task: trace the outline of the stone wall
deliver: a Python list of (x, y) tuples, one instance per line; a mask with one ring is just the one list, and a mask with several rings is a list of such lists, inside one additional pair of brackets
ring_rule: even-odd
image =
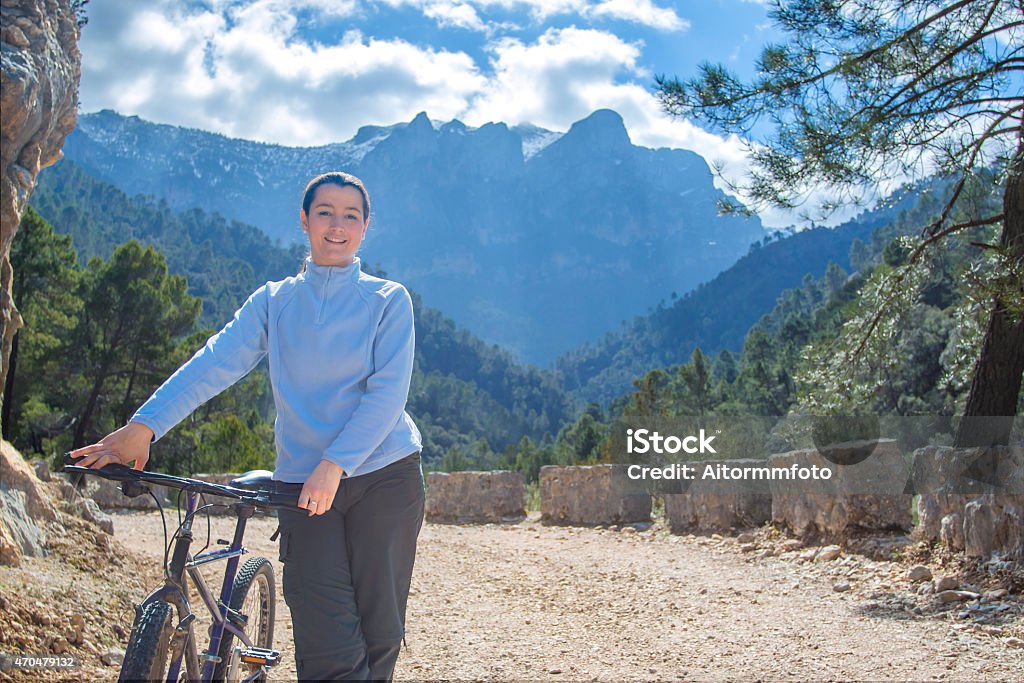
[(488, 472), (455, 472), (451, 473), (431, 472), (427, 474), (426, 519), (431, 522), (452, 523), (480, 523), (521, 521), (526, 515), (525, 505), (526, 491), (525, 478), (521, 473), (508, 471), (492, 471)]
[(914, 536), (927, 541), (940, 541), (955, 550), (964, 550), (968, 556), (987, 557), (995, 553), (1017, 559), (1024, 559), (1024, 447), (961, 448), (929, 447), (914, 451), (913, 472), (914, 490), (919, 493), (918, 508), (919, 523)]
[[(729, 530), (735, 528), (750, 528), (760, 526), (771, 519), (772, 503), (771, 495), (766, 486), (747, 486), (697, 478), (689, 482), (686, 493), (668, 493), (664, 495), (665, 516), (672, 533), (680, 533)], [(765, 466), (764, 461), (751, 459), (716, 461), (712, 464), (722, 464), (729, 468), (742, 468)], [(701, 473), (706, 462), (694, 462), (695, 472)]]
[(628, 480), (625, 467), (620, 465), (596, 465), (568, 467), (545, 466), (540, 469), (540, 497), (542, 522), (548, 524), (581, 525), (617, 524), (650, 521), (652, 507), (650, 494), (640, 491)]
[(770, 456), (769, 466), (786, 468), (794, 465), (832, 469), (830, 480), (799, 482), (778, 479), (771, 482), (772, 502), (772, 521), (803, 537), (837, 537), (859, 529), (876, 530), (909, 530), (912, 523), (911, 506), (912, 496), (904, 493), (909, 476), (909, 466), (893, 440), (880, 440), (872, 454), (862, 462), (842, 467), (827, 460), (816, 450), (802, 450)]

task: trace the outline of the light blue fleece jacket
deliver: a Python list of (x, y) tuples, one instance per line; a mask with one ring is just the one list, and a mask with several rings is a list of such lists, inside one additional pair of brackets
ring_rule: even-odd
[(243, 377), (267, 354), (277, 414), (275, 430), (277, 457), (274, 479), (303, 483), (323, 457), (339, 465), (348, 477), (375, 471), (421, 449), (421, 434), (405, 410), (414, 357), (414, 327), (411, 297), (401, 284), (363, 274), (358, 256), (350, 266), (318, 266), (307, 257), (305, 272), (278, 282), (268, 282), (253, 293), (226, 326), (154, 392), (130, 419), (152, 428), (156, 440), (205, 402)]

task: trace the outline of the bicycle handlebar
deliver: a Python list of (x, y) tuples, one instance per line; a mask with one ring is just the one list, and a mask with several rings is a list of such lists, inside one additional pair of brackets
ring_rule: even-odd
[(82, 459), (71, 457), (69, 453), (65, 453), (63, 472), (87, 474), (115, 481), (135, 481), (155, 484), (188, 491), (230, 498), (246, 502), (259, 507), (287, 509), (293, 511), (308, 512), (304, 509), (296, 506), (297, 500), (286, 502), (282, 500), (282, 495), (266, 489), (257, 490), (241, 489), (225, 485), (155, 472), (135, 469), (122, 464), (109, 464), (100, 469), (76, 465), (73, 463)]

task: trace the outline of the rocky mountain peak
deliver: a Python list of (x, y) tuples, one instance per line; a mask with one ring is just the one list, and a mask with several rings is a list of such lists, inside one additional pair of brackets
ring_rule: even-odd
[(410, 132), (414, 132), (418, 134), (433, 133), (434, 131), (433, 125), (425, 111), (420, 111), (407, 126), (406, 130)]
[(614, 150), (621, 150), (631, 146), (631, 141), (621, 115), (614, 111), (607, 109), (599, 109), (583, 119), (572, 124), (568, 132), (563, 139), (567, 141), (571, 140), (576, 144), (582, 146), (594, 146)]

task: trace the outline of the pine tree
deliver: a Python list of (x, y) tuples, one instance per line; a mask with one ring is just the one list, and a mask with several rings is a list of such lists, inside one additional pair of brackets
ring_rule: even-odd
[[(766, 46), (758, 63), (759, 76), (745, 84), (720, 65), (702, 64), (699, 76), (686, 81), (658, 77), (659, 96), (666, 111), (707, 121), (723, 130), (747, 135), (764, 120), (772, 131), (765, 144), (750, 148), (754, 169), (736, 189), (757, 209), (769, 205), (798, 208), (813, 190), (832, 190), (825, 209), (862, 200), (896, 179), (933, 174), (951, 178), (950, 197), (936, 220), (925, 226), (901, 270), (877, 292), (883, 303), (915, 277), (909, 272), (950, 234), (984, 225), (1002, 226), (997, 241), (982, 246), (992, 254), (991, 271), (984, 279), (989, 316), (956, 442), (960, 446), (1007, 442), (1018, 403), (1024, 369), (1024, 99), (1017, 74), (1024, 68), (1024, 47), (1018, 38), (1024, 25), (1024, 10), (1018, 0), (959, 0), (942, 4), (926, 0), (774, 0), (770, 16), (790, 37), (789, 43)], [(978, 216), (958, 213), (970, 182), (990, 165), (1000, 170), (1003, 187), (1003, 210)], [(866, 328), (858, 353), (877, 328), (885, 328), (883, 305)], [(1007, 416), (1001, 420), (982, 420), (983, 416)]]
[(23, 216), (12, 246), (10, 258), (13, 272), (12, 295), (25, 323), (13, 339), (4, 389), (3, 408), (3, 438), (11, 440), (17, 431), (16, 418), (30, 393), (40, 396), (48, 395), (54, 367), (61, 361), (61, 352), (73, 328), (81, 302), (76, 293), (78, 278), (77, 255), (69, 237), (56, 235), (52, 227), (29, 206)]
[(187, 282), (183, 277), (168, 275), (165, 258), (152, 247), (143, 249), (138, 242), (132, 241), (117, 248), (108, 262), (96, 259), (91, 260), (87, 279), (84, 310), (76, 335), (78, 355), (71, 365), (83, 394), (72, 446), (77, 447), (96, 435), (93, 420), (99, 410), (113, 419), (113, 423), (100, 428), (101, 433), (114, 428), (128, 417), (126, 407), (135, 405), (142, 393), (151, 389), (152, 383), (141, 383), (140, 379), (166, 376), (173, 368), (168, 366), (176, 338), (190, 331), (200, 312), (201, 300), (187, 294)]

